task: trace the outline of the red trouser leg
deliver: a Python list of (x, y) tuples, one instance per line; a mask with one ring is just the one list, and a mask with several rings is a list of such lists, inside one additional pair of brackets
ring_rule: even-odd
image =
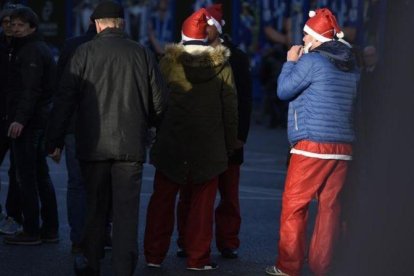
[(178, 204), (177, 205), (177, 228), (178, 236), (177, 243), (178, 247), (185, 250), (184, 245), (184, 239), (185, 235), (186, 225), (188, 214), (191, 204), (191, 189), (183, 189), (184, 186), (181, 186), (180, 188)]
[(187, 267), (199, 267), (210, 263), (210, 247), (212, 238), (214, 206), (218, 183), (218, 179), (217, 177), (200, 185), (198, 184), (192, 184), (183, 186), (183, 190), (187, 193), (191, 189), (191, 204), (189, 209), (185, 228), (184, 247), (188, 255), (187, 262)]
[(340, 213), (341, 209), (339, 195), (342, 189), (346, 176), (348, 163), (345, 161), (337, 161), (336, 165), (326, 181), (318, 196), (318, 211), (309, 251), (309, 265), (314, 275), (319, 276), (327, 275), (331, 262), (335, 243), (338, 239), (340, 230)]
[(238, 235), (240, 230), (241, 221), (239, 201), (239, 189), (240, 165), (231, 164), (226, 171), (219, 176), (219, 183), (218, 187), (220, 194), (220, 201), (215, 211), (216, 235), (216, 242), (218, 250), (221, 251), (226, 248), (231, 249), (237, 249), (240, 243)]
[[(306, 239), (306, 224), (308, 216), (308, 209), (310, 201), (315, 197), (323, 192), (326, 187), (328, 180), (337, 167), (338, 163), (346, 163), (346, 161), (317, 159), (294, 154), (293, 153), (286, 177), (285, 188), (283, 196), (281, 220), (279, 248), (279, 253), (276, 266), (286, 273), (293, 276), (300, 274), (305, 257)], [(332, 225), (321, 220), (319, 224), (322, 228), (326, 227), (323, 232), (328, 235), (332, 235)], [(332, 244), (322, 243), (317, 245), (323, 247), (319, 250), (326, 251), (331, 251)], [(330, 185), (339, 186), (338, 193), (344, 181), (340, 183), (330, 182)], [(326, 260), (319, 260), (323, 264)], [(339, 217), (339, 212), (334, 214)]]
[(179, 189), (179, 185), (171, 181), (160, 172), (156, 171), (154, 182), (154, 190), (149, 203), (147, 211), (144, 245), (144, 252), (147, 263), (151, 263), (160, 264), (164, 259), (168, 251), (171, 237), (174, 227), (174, 213), (176, 198)]

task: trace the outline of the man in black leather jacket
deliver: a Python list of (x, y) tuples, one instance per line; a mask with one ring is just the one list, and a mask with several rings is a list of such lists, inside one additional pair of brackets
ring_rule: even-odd
[(98, 33), (94, 39), (80, 46), (70, 61), (63, 74), (55, 100), (48, 132), (48, 148), (53, 158), (60, 153), (58, 141), (61, 141), (74, 110), (77, 106), (76, 134), (77, 154), (85, 181), (87, 194), (87, 213), (84, 237), (82, 244), (86, 260), (82, 263), (77, 259), (75, 266), (77, 274), (99, 275), (99, 261), (103, 253), (106, 215), (112, 199), (113, 217), (113, 246), (112, 257), (115, 275), (132, 275), (135, 269), (138, 255), (137, 244), (137, 236), (139, 201), (142, 173), (142, 164), (145, 160), (146, 154), (145, 142), (148, 128), (159, 120), (164, 108), (164, 97), (166, 89), (154, 57), (144, 47), (129, 39), (123, 29), (123, 9), (117, 2), (101, 2), (90, 17), (95, 23)]

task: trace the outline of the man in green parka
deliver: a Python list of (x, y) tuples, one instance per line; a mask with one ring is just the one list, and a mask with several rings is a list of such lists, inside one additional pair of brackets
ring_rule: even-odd
[(148, 207), (144, 246), (147, 263), (151, 267), (159, 267), (166, 255), (174, 227), (174, 213), (177, 191), (188, 194), (191, 201), (185, 229), (185, 248), (188, 255), (187, 262), (187, 270), (208, 270), (217, 268), (217, 265), (210, 262), (210, 248), (212, 234), (214, 207), (219, 175), (227, 169), (229, 154), (233, 151), (237, 138), (238, 117), (237, 108), (237, 96), (231, 68), (228, 62), (230, 51), (223, 46), (214, 47), (208, 46), (206, 28), (207, 22), (205, 9), (200, 9), (184, 21), (182, 29), (182, 43), (166, 46), (166, 54), (160, 62), (161, 71), (170, 89), (169, 103), (165, 116), (158, 131), (156, 140), (152, 149), (152, 162), (157, 169), (154, 182), (154, 191)]

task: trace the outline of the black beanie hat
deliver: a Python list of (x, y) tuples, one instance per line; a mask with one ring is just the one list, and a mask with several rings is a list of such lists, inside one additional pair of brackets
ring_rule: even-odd
[(105, 18), (124, 18), (124, 10), (122, 6), (118, 3), (113, 1), (108, 1), (98, 4), (98, 5), (93, 12), (90, 17), (91, 20), (93, 20)]

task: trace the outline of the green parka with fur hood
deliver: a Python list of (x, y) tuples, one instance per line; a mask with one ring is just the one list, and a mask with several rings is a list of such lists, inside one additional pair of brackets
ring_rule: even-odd
[(161, 72), (165, 79), (170, 91), (167, 110), (157, 134), (156, 140), (153, 146), (151, 156), (152, 162), (158, 170), (171, 180), (179, 184), (194, 183), (202, 183), (209, 180), (223, 172), (227, 169), (229, 153), (233, 150), (237, 137), (237, 96), (231, 68), (228, 62), (230, 54), (229, 50), (223, 46), (216, 47), (197, 45), (170, 44), (166, 48), (166, 53), (160, 62)]

